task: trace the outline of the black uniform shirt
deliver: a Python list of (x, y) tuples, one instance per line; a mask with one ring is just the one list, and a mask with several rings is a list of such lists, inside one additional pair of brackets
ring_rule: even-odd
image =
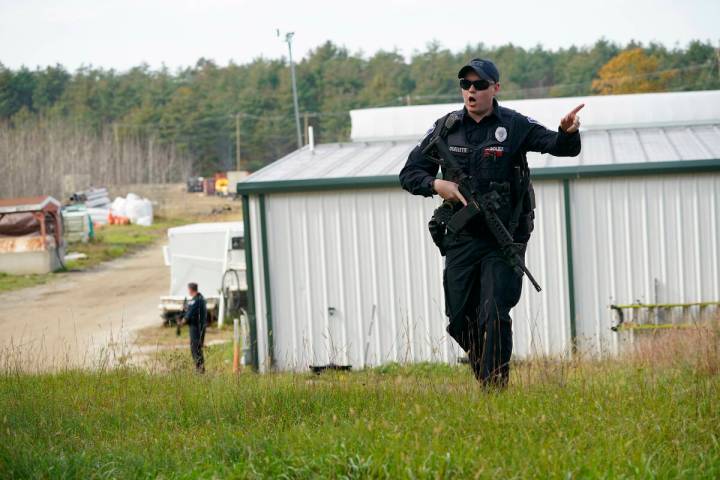
[(202, 294), (198, 292), (188, 303), (185, 318), (186, 322), (190, 325), (197, 325), (202, 326), (206, 324), (207, 318), (207, 313), (206, 302)]
[(495, 128), (502, 118), (497, 101), (494, 100), (492, 113), (482, 118), (480, 122), (476, 122), (467, 112), (465, 108), (463, 108), (462, 121), (464, 125), (466, 134), (466, 139), (468, 143), (476, 145), (485, 141), (488, 135), (489, 130)]
[[(505, 127), (508, 136), (504, 143), (508, 151), (504, 157), (507, 161), (516, 162), (529, 151), (547, 153), (557, 156), (575, 156), (579, 154), (581, 146), (579, 132), (568, 134), (558, 127), (558, 131), (551, 131), (536, 121), (510, 109), (498, 105), (497, 100), (493, 99), (493, 109), (491, 114), (476, 122), (467, 112), (465, 108), (460, 112), (465, 129), (466, 139), (469, 144), (478, 145), (493, 137), (498, 127)], [(435, 193), (431, 187), (438, 171), (438, 165), (424, 156), (422, 151), (428, 143), (437, 124), (429, 130), (425, 137), (411, 152), (406, 163), (399, 176), (402, 187), (414, 195), (431, 196)]]

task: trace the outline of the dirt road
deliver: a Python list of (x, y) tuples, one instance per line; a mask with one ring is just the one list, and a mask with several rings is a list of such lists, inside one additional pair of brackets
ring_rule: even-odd
[(0, 362), (22, 362), (22, 368), (29, 370), (59, 369), (69, 367), (95, 367), (104, 362), (116, 364), (124, 359), (131, 351), (134, 332), (147, 326), (160, 324), (158, 305), (160, 296), (168, 293), (169, 273), (163, 262), (161, 246), (156, 245), (126, 258), (115, 260), (90, 271), (65, 274), (48, 284), (0, 295)]

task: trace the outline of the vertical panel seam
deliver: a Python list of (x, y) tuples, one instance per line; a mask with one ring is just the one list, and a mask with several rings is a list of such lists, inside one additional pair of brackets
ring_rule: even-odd
[(242, 195), (243, 222), (243, 233), (245, 248), (246, 272), (246, 280), (248, 292), (248, 310), (247, 314), (251, 345), (251, 362), (253, 369), (257, 371), (259, 368), (259, 360), (257, 338), (257, 331), (255, 301), (254, 274), (252, 250), (252, 241), (249, 200), (249, 195)]
[(327, 254), (326, 250), (325, 233), (324, 196), (319, 197), (320, 207), (318, 210), (318, 224), (319, 232), (318, 232), (320, 244), (319, 246), (320, 268), (321, 275), (320, 275), (322, 299), (321, 312), (324, 320), (325, 340), (325, 347), (328, 357), (328, 363), (334, 363), (333, 356), (333, 340), (330, 329), (329, 300), (328, 289)]
[(295, 273), (293, 249), (294, 242), (292, 240), (292, 214), (290, 206), (291, 202), (291, 197), (286, 197), (286, 211), (288, 230), (287, 242), (288, 264), (289, 273), (288, 278), (290, 290), (289, 292), (290, 300), (290, 313), (291, 317), (289, 320), (292, 330), (291, 334), (292, 336), (292, 352), (289, 353), (296, 367), (299, 362), (298, 354), (301, 350), (298, 346), (298, 328), (296, 308), (295, 283)]
[(268, 246), (266, 220), (266, 214), (265, 195), (260, 193), (259, 198), (260, 228), (261, 240), (261, 247), (263, 263), (263, 273), (267, 331), (267, 344), (270, 366), (272, 368), (275, 362), (273, 331), (272, 306), (272, 299), (270, 285), (270, 277), (268, 253)]
[(355, 269), (355, 291), (357, 306), (357, 321), (359, 330), (358, 343), (358, 349), (361, 368), (365, 368), (367, 360), (365, 356), (365, 336), (363, 324), (362, 298), (361, 283), (360, 265), (358, 243), (358, 234), (357, 197), (353, 195), (352, 216), (353, 257)]
[(391, 222), (392, 224), (390, 205), (391, 205), (390, 198), (385, 204), (385, 226), (388, 260), (387, 265), (389, 270), (388, 277), (390, 284), (389, 292), (390, 296), (390, 320), (392, 332), (394, 361), (399, 361), (399, 348), (397, 312), (398, 305), (396, 303), (397, 300), (396, 295), (395, 269), (393, 263), (391, 229)]
[(303, 254), (305, 267), (305, 283), (307, 323), (309, 339), (309, 346), (310, 362), (315, 362), (315, 349), (314, 332), (312, 318), (312, 299), (311, 290), (309, 245), (307, 223), (308, 219), (307, 212), (308, 207), (307, 202), (307, 198), (303, 196), (302, 221)]
[(568, 298), (570, 318), (571, 349), (574, 353), (577, 348), (576, 308), (574, 269), (572, 230), (572, 213), (570, 203), (570, 183), (569, 179), (563, 179), (564, 204), (565, 216), (565, 226), (566, 246), (567, 264)]
[[(381, 312), (378, 303), (378, 283), (376, 249), (375, 226), (374, 208), (369, 209), (369, 217), (371, 257), (370, 263), (371, 267), (372, 297), (373, 303), (370, 326), (374, 326), (376, 349), (376, 360), (377, 364), (381, 363), (381, 342), (379, 332), (379, 325)], [(372, 206), (372, 197), (370, 201)]]
[[(607, 239), (609, 250), (609, 260), (608, 264), (610, 269), (609, 273), (610, 301), (617, 301), (617, 284), (616, 267), (615, 263), (617, 259), (615, 244), (615, 230), (613, 220), (613, 189), (614, 183), (610, 180), (608, 183), (608, 194), (606, 197), (606, 219), (608, 227), (607, 232)], [(614, 354), (616, 352), (617, 342), (617, 336), (610, 336)]]
[(415, 351), (414, 330), (413, 325), (415, 320), (412, 303), (412, 287), (410, 261), (408, 230), (409, 232), (407, 209), (410, 196), (406, 195), (402, 206), (404, 255), (405, 264), (406, 286), (406, 306), (408, 322), (407, 324), (408, 332), (407, 331), (410, 353), (413, 363), (416, 361)]
[[(432, 360), (433, 351), (432, 338), (432, 334), (430, 324), (430, 304), (431, 298), (428, 286), (428, 263), (427, 258), (428, 254), (426, 246), (427, 244), (426, 237), (422, 237), (420, 242), (421, 250), (420, 260), (421, 266), (421, 277), (423, 297), (423, 307), (425, 330), (425, 340), (427, 341), (430, 354), (429, 359)], [(418, 212), (421, 221), (424, 222), (424, 210), (419, 207)], [(447, 357), (444, 361), (448, 361)]]
[[(720, 295), (718, 284), (720, 281), (718, 273), (718, 239), (717, 204), (720, 197), (718, 194), (719, 189), (715, 187), (711, 200), (711, 213), (712, 240), (713, 246), (712, 250), (713, 258), (712, 266), (713, 264), (714, 291), (714, 295)], [(720, 184), (720, 177), (716, 177), (714, 183)]]
[[(695, 246), (696, 290), (701, 297), (702, 289), (702, 272), (700, 256), (702, 252), (699, 219), (699, 177), (695, 176), (694, 181), (693, 198), (693, 224), (695, 236)], [(690, 301), (703, 301), (703, 298), (697, 298), (695, 299), (690, 299)]]
[(644, 289), (646, 301), (650, 302), (654, 300), (651, 299), (650, 274), (650, 261), (649, 257), (650, 253), (650, 246), (648, 242), (648, 231), (649, 227), (647, 193), (647, 182), (643, 182), (642, 199), (641, 204), (642, 214), (643, 262)]
[(338, 197), (338, 207), (336, 210), (336, 232), (338, 271), (339, 288), (340, 294), (339, 298), (340, 306), (340, 314), (343, 319), (341, 323), (342, 332), (343, 362), (345, 364), (349, 364), (348, 351), (347, 328), (348, 317), (346, 311), (345, 285), (344, 274), (343, 251), (344, 242), (342, 240), (342, 221), (340, 213), (341, 209), (340, 207), (343, 194), (339, 192)]

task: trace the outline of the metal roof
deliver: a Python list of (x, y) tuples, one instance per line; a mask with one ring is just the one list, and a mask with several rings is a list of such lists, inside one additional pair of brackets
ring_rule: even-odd
[[(529, 152), (528, 159), (534, 178), (564, 178), (584, 176), (639, 174), (671, 172), (720, 170), (720, 122), (710, 124), (663, 127), (626, 128), (582, 131), (582, 152), (576, 157), (558, 157)], [(378, 141), (325, 144), (316, 146), (314, 150), (304, 147), (278, 160), (250, 176), (236, 188), (239, 193), (294, 189), (353, 188), (397, 184), (397, 177), (416, 141)]]
[(46, 209), (53, 210), (58, 210), (62, 205), (54, 198), (50, 196), (35, 196), (33, 197), (25, 197), (5, 199), (0, 199), (0, 213), (5, 214), (9, 213), (41, 211)]
[[(552, 129), (556, 128), (561, 117), (580, 103), (587, 105), (581, 112), (583, 130), (648, 127), (653, 126), (671, 126), (720, 122), (720, 90), (707, 91), (675, 92), (552, 98), (500, 101), (501, 106), (515, 110), (538, 121)], [(462, 103), (360, 109), (351, 111), (352, 128), (351, 139), (357, 141), (416, 139), (422, 136), (433, 124), (436, 119), (451, 111), (462, 109)]]
[[(504, 106), (515, 109), (548, 125), (552, 125), (576, 104), (584, 102), (581, 155), (573, 158), (558, 158), (529, 152), (528, 158), (534, 177), (561, 178), (594, 175), (617, 175), (708, 170), (720, 170), (720, 90), (710, 91), (641, 94), (607, 96), (553, 98), (500, 102)], [(461, 106), (453, 104), (444, 104), (355, 110), (351, 112), (353, 142), (317, 145), (313, 150), (306, 146), (278, 160), (238, 183), (237, 193), (288, 189), (355, 188), (397, 184), (397, 176), (411, 151), (435, 119)]]

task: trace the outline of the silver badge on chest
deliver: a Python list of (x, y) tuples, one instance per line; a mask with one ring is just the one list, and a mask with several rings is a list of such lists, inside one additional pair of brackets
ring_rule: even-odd
[(507, 131), (505, 127), (501, 126), (496, 129), (495, 133), (495, 137), (498, 142), (502, 142), (506, 140), (507, 136)]

